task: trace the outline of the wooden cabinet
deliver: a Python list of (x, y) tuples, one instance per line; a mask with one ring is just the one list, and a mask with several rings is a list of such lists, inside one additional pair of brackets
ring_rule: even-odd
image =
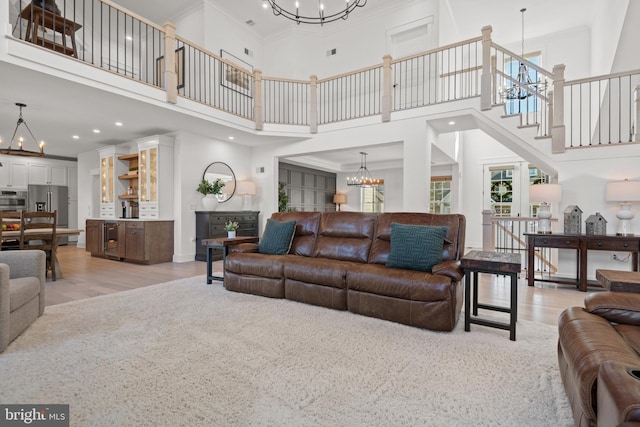
[(67, 176), (67, 167), (59, 165), (37, 164), (29, 164), (29, 175), (28, 180), (29, 184), (50, 185), (57, 185), (66, 186), (68, 185)]
[(104, 256), (104, 226), (105, 222), (102, 220), (87, 220), (85, 228), (86, 246), (86, 251), (91, 253), (92, 256)]
[(0, 167), (0, 182), (3, 188), (4, 187), (16, 190), (27, 189), (28, 187), (28, 166), (26, 161), (21, 159), (10, 159), (9, 156), (0, 156), (3, 167)]
[(165, 262), (171, 262), (173, 258), (174, 244), (173, 221), (117, 221), (117, 243), (111, 241), (109, 252), (105, 251), (105, 225), (110, 221), (100, 220), (86, 220), (86, 251), (90, 252), (92, 256), (98, 256), (103, 257), (108, 256), (126, 261), (150, 264)]
[(173, 218), (173, 139), (163, 136), (154, 136), (138, 141), (138, 188), (139, 214), (140, 218), (158, 219)]
[[(237, 236), (258, 236), (258, 224), (259, 212), (255, 211), (196, 211), (196, 252), (195, 259), (201, 261), (206, 261), (206, 247), (201, 244), (203, 239), (227, 236), (227, 232), (224, 228), (225, 223), (229, 221), (235, 221), (239, 223), (240, 227), (237, 231)], [(223, 259), (221, 254), (213, 257), (215, 259)]]

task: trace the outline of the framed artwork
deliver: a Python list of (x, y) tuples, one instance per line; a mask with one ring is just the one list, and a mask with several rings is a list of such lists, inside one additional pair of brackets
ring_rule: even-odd
[[(220, 85), (248, 97), (252, 97), (252, 88), (251, 79), (249, 75), (239, 69), (232, 66), (221, 61), (220, 74)], [(222, 49), (221, 49), (220, 54), (221, 58), (231, 61), (236, 63), (245, 69), (253, 72), (253, 66), (252, 66), (239, 58)]]
[[(176, 71), (177, 77), (177, 88), (180, 89), (185, 87), (185, 78), (184, 74), (185, 66), (185, 50), (184, 46), (183, 46), (175, 50)], [(164, 56), (161, 56), (156, 59), (156, 80), (155, 82), (156, 86), (163, 87), (163, 77), (165, 69), (165, 65)]]

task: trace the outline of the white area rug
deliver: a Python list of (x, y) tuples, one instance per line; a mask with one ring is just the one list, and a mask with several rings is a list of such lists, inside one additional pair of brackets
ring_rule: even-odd
[(69, 403), (72, 426), (318, 426), (569, 426), (573, 424), (567, 399), (562, 388), (556, 360), (557, 333), (555, 327), (519, 320), (516, 342), (509, 341), (507, 331), (471, 325), (471, 332), (463, 332), (463, 318), (453, 333), (437, 333), (357, 315), (294, 302), (227, 292), (219, 282), (208, 286), (202, 276), (51, 307), (0, 356), (0, 403)]

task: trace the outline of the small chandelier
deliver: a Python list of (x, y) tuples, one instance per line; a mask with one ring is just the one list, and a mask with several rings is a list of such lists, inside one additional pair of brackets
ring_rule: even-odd
[[(509, 80), (513, 85), (502, 88), (499, 93), (503, 99), (512, 100), (522, 100), (534, 95), (535, 92), (541, 93), (545, 91), (547, 86), (547, 82), (538, 80), (537, 82), (533, 82), (530, 77), (529, 70), (526, 64), (520, 61), (518, 72), (515, 79), (516, 81)], [(523, 7), (520, 11), (522, 14), (522, 32), (521, 53), (521, 57), (524, 58), (524, 13), (527, 9)]]
[[(283, 3), (283, 0), (267, 0), (272, 9), (274, 15), (279, 16), (279, 15), (296, 22), (298, 24), (319, 24), (321, 25), (341, 19), (346, 20), (351, 12), (357, 7), (364, 7), (368, 0), (346, 0), (346, 4), (344, 8), (339, 9), (335, 9), (325, 12), (325, 4), (326, 0), (318, 0), (318, 7), (317, 16), (306, 16), (300, 14), (300, 2), (295, 0), (295, 12), (286, 9), (277, 3)], [(303, 13), (310, 13), (304, 11), (303, 9)]]
[(376, 187), (384, 184), (384, 179), (373, 179), (366, 166), (366, 159), (367, 153), (363, 152), (360, 152), (361, 158), (361, 166), (353, 177), (347, 177), (347, 186), (369, 187)]
[[(0, 154), (33, 157), (45, 157), (44, 150), (45, 141), (38, 142), (28, 126), (22, 115), (22, 109), (28, 106), (22, 103), (16, 103), (15, 105), (20, 109), (18, 121), (12, 137), (7, 148), (1, 147), (2, 141), (0, 139)], [(39, 151), (33, 151), (24, 149), (24, 140), (22, 136), (18, 137), (17, 148), (13, 148), (13, 146), (18, 129), (23, 124), (32, 138), (35, 144), (39, 149)]]

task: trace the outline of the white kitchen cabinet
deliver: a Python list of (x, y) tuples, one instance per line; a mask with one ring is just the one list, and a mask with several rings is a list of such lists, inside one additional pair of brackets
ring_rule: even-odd
[(7, 156), (1, 156), (0, 161), (3, 165), (0, 169), (0, 187), (18, 190), (26, 190), (28, 187), (28, 169), (26, 160), (18, 159), (11, 159)]
[(58, 185), (65, 186), (68, 184), (67, 177), (67, 167), (59, 165), (39, 164), (33, 164), (29, 164), (29, 184), (52, 185)]
[(128, 150), (120, 147), (109, 147), (99, 151), (100, 157), (100, 217), (107, 218), (115, 218), (119, 217), (122, 211), (118, 195), (122, 194), (126, 191), (126, 187), (117, 176), (125, 174), (128, 170), (127, 163), (118, 159), (117, 157), (128, 153)]
[(165, 136), (154, 136), (138, 140), (138, 179), (139, 213), (140, 218), (157, 219), (173, 219), (173, 139)]

